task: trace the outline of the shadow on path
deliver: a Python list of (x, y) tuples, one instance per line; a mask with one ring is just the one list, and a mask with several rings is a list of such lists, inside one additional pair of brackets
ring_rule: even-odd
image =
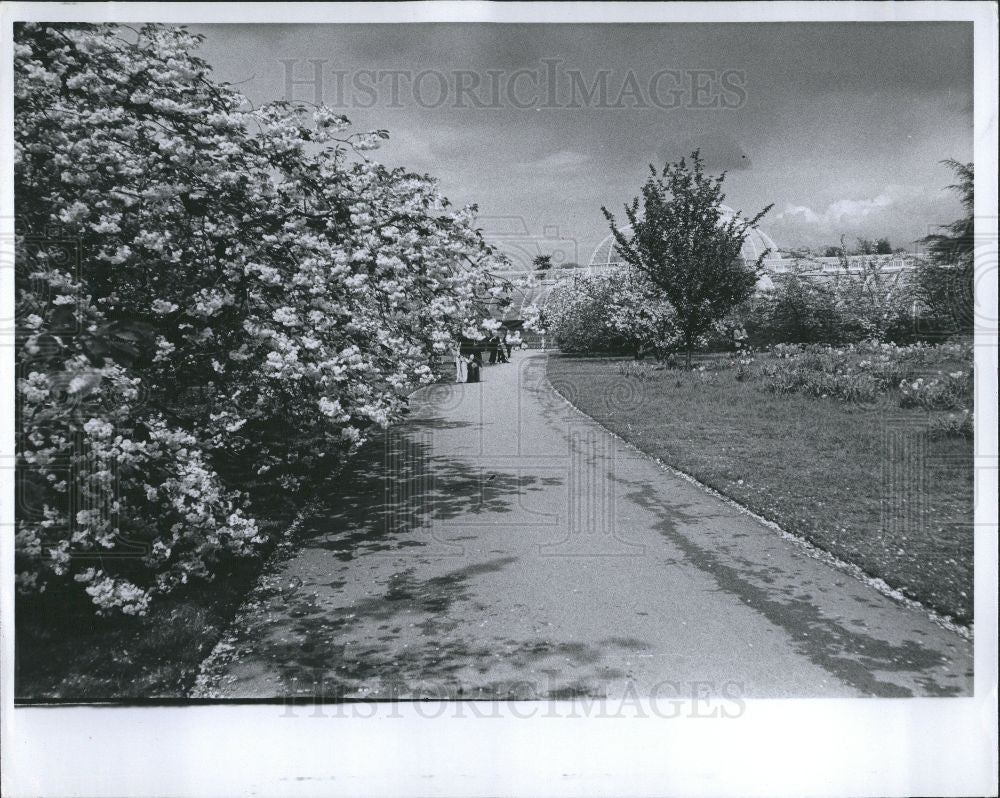
[[(494, 596), (495, 588), (477, 594), (478, 582), (520, 562), (517, 556), (468, 555), (459, 541), (479, 539), (476, 533), (443, 538), (440, 522), (523, 511), (524, 495), (563, 486), (564, 477), (527, 475), (475, 464), (434, 448), (435, 434), (478, 425), (433, 416), (412, 418), (403, 430), (390, 430), (368, 441), (298, 534), (293, 550), (275, 570), (296, 576), (275, 581), (270, 591), (258, 595), (264, 610), (239, 631), (241, 655), (269, 672), (269, 694), (332, 700), (348, 698), (489, 698), (522, 699), (604, 696), (607, 683), (627, 675), (605, 660), (650, 647), (639, 639), (614, 636), (586, 643), (551, 640), (541, 636), (519, 637), (503, 632), (502, 619), (486, 633), (468, 618), (496, 618), (500, 610), (488, 604), (499, 597), (510, 604), (511, 596)], [(260, 670), (251, 671), (246, 682), (259, 695)], [(448, 557), (456, 568), (434, 571)], [(530, 607), (515, 604), (526, 615)], [(488, 534), (504, 529), (501, 522)]]
[(494, 468), (485, 469), (459, 458), (434, 453), (433, 431), (475, 425), (436, 418), (416, 420), (407, 433), (388, 431), (369, 441), (351, 462), (349, 472), (321, 504), (299, 534), (302, 546), (324, 548), (344, 563), (376, 552), (391, 552), (410, 547), (419, 548), (434, 544), (435, 554), (462, 554), (463, 547), (443, 537), (442, 521), (492, 514), (503, 514), (523, 510), (523, 496), (563, 484), (562, 476), (538, 476)]
[[(878, 678), (877, 673), (906, 672), (924, 674), (948, 662), (941, 653), (922, 647), (917, 641), (907, 640), (899, 646), (845, 626), (834, 618), (824, 614), (802, 586), (802, 576), (776, 566), (762, 566), (745, 558), (728, 555), (729, 546), (723, 541), (713, 541), (711, 533), (705, 530), (705, 517), (686, 513), (683, 504), (664, 505), (658, 498), (656, 487), (650, 483), (616, 478), (617, 482), (631, 487), (626, 497), (658, 515), (657, 530), (683, 553), (689, 563), (713, 579), (719, 589), (734, 596), (789, 634), (798, 652), (839, 679), (868, 695), (883, 697), (908, 697), (914, 695), (911, 689)], [(944, 696), (961, 695), (964, 691), (961, 685), (943, 685), (932, 679), (918, 677), (917, 681), (929, 695)], [(716, 543), (711, 547), (697, 543), (696, 539)], [(697, 537), (688, 533), (698, 529)]]

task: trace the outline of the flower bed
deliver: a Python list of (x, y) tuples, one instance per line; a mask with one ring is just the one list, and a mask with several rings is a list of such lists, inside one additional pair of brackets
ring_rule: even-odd
[(867, 342), (843, 346), (780, 344), (759, 353), (741, 353), (729, 361), (740, 381), (756, 381), (767, 391), (777, 394), (798, 393), (815, 398), (830, 398), (853, 403), (873, 403), (885, 397), (893, 398), (901, 408), (921, 408), (931, 411), (945, 410), (972, 411), (973, 387), (972, 351), (969, 344), (951, 344), (898, 346), (894, 344)]

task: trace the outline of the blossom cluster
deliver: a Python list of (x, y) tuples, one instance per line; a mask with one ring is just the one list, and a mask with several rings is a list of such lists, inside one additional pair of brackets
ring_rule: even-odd
[(26, 499), (18, 518), (17, 561), (21, 589), (40, 592), (54, 581), (79, 586), (102, 612), (144, 613), (151, 599), (195, 577), (211, 577), (213, 565), (225, 557), (252, 555), (266, 542), (245, 487), (253, 479), (300, 491), (319, 473), (334, 473), (373, 431), (397, 421), (413, 389), (434, 379), (431, 366), (465, 328), (481, 329), (498, 294), (494, 254), (473, 224), (475, 208), (453, 209), (430, 177), (385, 167), (362, 154), (388, 136), (385, 131), (349, 134), (349, 120), (336, 112), (278, 102), (255, 108), (231, 86), (213, 81), (209, 65), (194, 55), (201, 37), (176, 27), (32, 23), (18, 26), (15, 45), (15, 175), (18, 276), (18, 479)]
[(631, 269), (616, 269), (602, 274), (575, 279), (557, 285), (545, 301), (542, 311), (545, 326), (563, 352), (599, 352), (624, 351), (634, 354), (649, 352), (664, 354), (680, 345), (680, 335), (674, 310), (666, 300), (656, 292), (646, 279)]

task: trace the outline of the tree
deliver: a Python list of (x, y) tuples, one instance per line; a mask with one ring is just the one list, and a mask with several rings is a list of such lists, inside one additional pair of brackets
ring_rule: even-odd
[(947, 187), (959, 195), (964, 213), (963, 217), (940, 228), (944, 232), (928, 235), (920, 241), (926, 245), (929, 258), (918, 265), (916, 277), (916, 291), (919, 299), (937, 320), (959, 330), (971, 330), (974, 326), (974, 167), (972, 163), (961, 163), (951, 158), (943, 162), (956, 173), (957, 182)]
[(623, 260), (646, 277), (662, 300), (668, 302), (674, 310), (686, 353), (686, 363), (690, 367), (692, 350), (697, 339), (733, 309), (752, 295), (769, 251), (765, 251), (752, 263), (741, 258), (741, 249), (750, 232), (770, 209), (771, 204), (749, 220), (738, 213), (726, 220), (722, 209), (724, 172), (716, 177), (706, 176), (700, 152), (694, 151), (689, 164), (683, 157), (679, 162), (666, 164), (660, 173), (650, 164), (650, 175), (637, 197), (623, 209), (633, 232), (631, 238), (621, 232), (612, 213), (602, 207)]
[[(851, 254), (862, 255), (877, 255), (892, 254), (893, 249), (888, 239), (884, 237), (874, 241), (866, 238), (858, 238)], [(835, 252), (833, 256), (837, 256)]]
[(548, 271), (552, 266), (552, 255), (538, 255), (533, 259), (532, 264), (535, 269), (540, 272)]
[(19, 495), (29, 497), (17, 519), (15, 556), (19, 589), (33, 595), (57, 584), (88, 598), (103, 612), (143, 614), (150, 600), (198, 577), (210, 578), (220, 561), (257, 553), (267, 536), (254, 516), (282, 496), (299, 498), (325, 474), (333, 477), (368, 435), (398, 420), (413, 389), (433, 381), (433, 358), (450, 351), (458, 334), (478, 336), (487, 328), (486, 303), (500, 299), (494, 254), (474, 227), (475, 208), (452, 209), (429, 177), (371, 163), (363, 153), (388, 135), (385, 131), (349, 133), (349, 120), (331, 109), (277, 102), (256, 108), (230, 85), (213, 82), (209, 66), (193, 54), (201, 38), (179, 27), (28, 23), (16, 27), (14, 74), (18, 443), (16, 469)]

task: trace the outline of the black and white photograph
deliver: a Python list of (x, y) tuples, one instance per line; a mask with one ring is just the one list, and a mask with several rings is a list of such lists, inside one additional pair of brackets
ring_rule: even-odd
[[(4, 333), (3, 658), (6, 795), (604, 795), (995, 795), (997, 654), (997, 6), (992, 3), (403, 3), (397, 4), (9, 3), (3, 11), (4, 189), (0, 237)], [(665, 748), (663, 772), (644, 772), (638, 741), (601, 765), (583, 742), (599, 721)], [(543, 718), (578, 723), (546, 762)], [(766, 777), (781, 745), (792, 754), (788, 773)], [(124, 766), (69, 764), (101, 751)], [(328, 734), (339, 754), (306, 754)], [(351, 761), (343, 745), (365, 746), (367, 766)], [(491, 765), (461, 762), (466, 745)], [(201, 782), (189, 761), (218, 772)], [(530, 731), (524, 751), (505, 736)]]

